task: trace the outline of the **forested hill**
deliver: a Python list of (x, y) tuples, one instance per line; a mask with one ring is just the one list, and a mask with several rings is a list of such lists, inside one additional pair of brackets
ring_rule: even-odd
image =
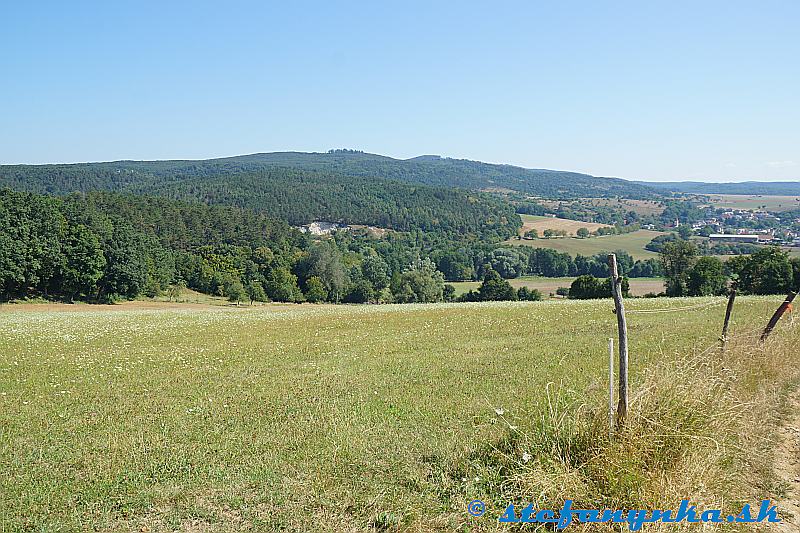
[(499, 241), (512, 236), (521, 224), (520, 218), (509, 204), (485, 194), (463, 190), (358, 176), (346, 176), (334, 171), (251, 165), (247, 162), (215, 160), (207, 162), (122, 162), (68, 165), (8, 166), (0, 167), (0, 186), (37, 193), (66, 194), (73, 192), (107, 191), (159, 196), (184, 201), (242, 207), (299, 225), (317, 220), (374, 226), (402, 231), (416, 230), (449, 234), (457, 239)]
[(495, 241), (505, 239), (516, 233), (521, 224), (520, 218), (509, 204), (490, 196), (462, 190), (359, 177), (344, 176), (334, 173), (277, 168), (269, 170), (255, 171), (209, 177), (195, 177), (177, 181), (170, 181), (133, 190), (186, 201), (199, 200), (208, 204), (231, 205), (263, 212), (297, 225), (317, 220), (368, 225), (404, 231), (416, 230), (453, 234), (459, 238)]
[(644, 198), (658, 195), (659, 191), (645, 185), (615, 178), (601, 178), (579, 173), (525, 168), (508, 165), (489, 164), (475, 161), (427, 156), (404, 160), (349, 150), (338, 150), (325, 153), (283, 152), (256, 154), (210, 160), (126, 161), (64, 165), (0, 166), (0, 184), (40, 192), (64, 193), (79, 190), (126, 190), (139, 189), (169, 181), (191, 178), (209, 178), (233, 173), (275, 171), (279, 169), (290, 169), (353, 177), (389, 179), (397, 181), (476, 190), (491, 189), (509, 189), (550, 198), (563, 198), (623, 196), (629, 198)]
[(793, 182), (759, 182), (719, 183), (691, 182), (676, 182), (646, 183), (647, 186), (677, 192), (699, 194), (723, 194), (746, 195), (800, 195), (800, 180)]

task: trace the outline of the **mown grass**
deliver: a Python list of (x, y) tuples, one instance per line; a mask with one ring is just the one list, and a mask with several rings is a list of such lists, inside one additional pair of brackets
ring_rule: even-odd
[(568, 235), (575, 236), (578, 229), (585, 228), (591, 232), (604, 227), (611, 227), (607, 224), (593, 223), (560, 218), (522, 214), (521, 217), (523, 225), (519, 232), (520, 235), (524, 235), (524, 233), (532, 229), (536, 229), (542, 236), (545, 229), (562, 230), (566, 231)]
[[(410, 306), (362, 306), (148, 311), (3, 313), (0, 328), (0, 515), (4, 531), (172, 531), (297, 530), (355, 531), (386, 528), (418, 530), (490, 530), (497, 527), (496, 514), (509, 500), (556, 504), (569, 496), (584, 505), (653, 505), (685, 497), (726, 504), (770, 491), (768, 440), (785, 389), (795, 378), (788, 347), (797, 344), (797, 331), (784, 324), (764, 350), (736, 340), (725, 357), (703, 350), (716, 342), (723, 302), (690, 312), (630, 315), (634, 404), (628, 430), (610, 442), (606, 436), (607, 339), (616, 329), (610, 301), (513, 303)], [(766, 321), (779, 298), (739, 298), (732, 331), (741, 332)], [(692, 305), (713, 300), (631, 300), (631, 310)], [(491, 512), (479, 520), (466, 514), (466, 504), (475, 497), (486, 501)]]
[(712, 200), (712, 205), (716, 208), (727, 208), (757, 210), (762, 208), (769, 211), (787, 211), (797, 209), (800, 204), (800, 196), (781, 196), (759, 195), (735, 195), (713, 194), (709, 195)]
[(655, 237), (663, 234), (663, 232), (644, 230), (639, 230), (630, 233), (592, 237), (583, 239), (571, 237), (527, 240), (511, 239), (505, 242), (511, 245), (527, 246), (553, 249), (560, 252), (566, 252), (573, 256), (579, 254), (588, 256), (603, 252), (612, 252), (618, 250), (623, 250), (627, 252), (635, 259), (658, 258), (658, 253), (647, 250), (643, 247)]

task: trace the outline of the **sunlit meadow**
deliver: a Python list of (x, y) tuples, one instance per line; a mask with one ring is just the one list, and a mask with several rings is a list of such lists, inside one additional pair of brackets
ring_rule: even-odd
[[(542, 486), (549, 452), (535, 436), (556, 432), (564, 417), (576, 421), (584, 411), (603, 421), (607, 390), (608, 338), (617, 332), (611, 301), (552, 301), (521, 303), (232, 308), (95, 311), (0, 311), (0, 516), (3, 531), (70, 531), (79, 530), (162, 531), (307, 530), (356, 531), (377, 528), (484, 530), (496, 527), (495, 518), (472, 518), (465, 512), (468, 501), (481, 497), (495, 514), (511, 496), (536, 497), (526, 489)], [(717, 343), (724, 307), (724, 299), (631, 300), (631, 311), (671, 307), (692, 309), (666, 313), (633, 313), (629, 316), (633, 391), (646, 382), (646, 370), (701, 354)], [(739, 298), (732, 326), (733, 333), (749, 333), (767, 320), (780, 298)], [(785, 320), (775, 338), (796, 341), (797, 330)]]

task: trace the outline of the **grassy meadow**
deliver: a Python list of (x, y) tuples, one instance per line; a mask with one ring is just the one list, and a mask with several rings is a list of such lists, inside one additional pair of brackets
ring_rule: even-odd
[(587, 199), (582, 199), (580, 203), (587, 203), (593, 206), (606, 206), (619, 209), (624, 209), (627, 211), (633, 211), (641, 215), (658, 215), (662, 213), (665, 208), (659, 202), (647, 200), (641, 200), (621, 198), (591, 198)]
[(711, 194), (710, 197), (715, 208), (726, 208), (750, 210), (786, 211), (800, 209), (800, 196), (758, 195), (740, 195), (718, 194)]
[[(765, 348), (754, 347), (749, 336), (734, 339), (724, 357), (715, 350), (724, 308), (724, 298), (630, 300), (632, 413), (626, 430), (609, 442), (606, 424), (608, 339), (616, 330), (611, 300), (378, 306), (287, 306), (136, 309), (96, 312), (80, 308), (0, 308), (0, 531), (363, 531), (372, 529), (489, 531), (498, 528), (496, 517), (509, 501), (554, 505), (568, 497), (585, 506), (667, 505), (686, 497), (722, 506), (774, 492), (769, 469), (770, 425), (779, 415), (786, 388), (796, 377), (797, 329), (783, 322)], [(780, 298), (739, 297), (732, 324), (733, 335), (744, 335), (766, 322)], [(465, 512), (466, 504), (477, 497), (488, 503), (488, 516), (473, 518)], [(641, 313), (667, 308), (674, 312)]]
[(623, 209), (627, 211), (633, 211), (642, 215), (657, 215), (663, 212), (664, 208), (659, 202), (647, 200), (639, 200), (623, 198), (583, 198), (576, 200), (553, 200), (551, 199), (532, 197), (539, 203), (551, 210), (556, 211), (562, 206), (568, 207), (577, 202), (580, 206), (611, 207), (617, 209)]
[(521, 217), (523, 224), (519, 231), (520, 236), (532, 229), (536, 229), (542, 237), (544, 230), (550, 229), (566, 231), (568, 235), (575, 236), (579, 228), (585, 228), (591, 232), (601, 228), (610, 226), (606, 224), (592, 223), (554, 217), (530, 215), (522, 214)]
[(550, 248), (562, 252), (566, 252), (574, 256), (578, 254), (591, 255), (605, 251), (612, 252), (616, 250), (624, 250), (636, 259), (658, 258), (658, 253), (650, 251), (643, 248), (655, 237), (664, 233), (663, 232), (644, 230), (638, 230), (627, 234), (601, 236), (582, 239), (569, 237), (559, 238), (523, 240), (513, 239), (506, 241), (507, 244), (523, 246), (529, 246), (543, 248)]

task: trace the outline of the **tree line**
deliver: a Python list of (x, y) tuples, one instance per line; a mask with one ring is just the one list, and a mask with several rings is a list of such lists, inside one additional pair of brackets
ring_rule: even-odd
[(751, 254), (735, 256), (723, 262), (718, 257), (701, 255), (700, 251), (694, 242), (678, 239), (664, 243), (660, 254), (666, 281), (666, 296), (696, 296), (719, 295), (726, 293), (730, 283), (734, 283), (740, 293), (761, 295), (782, 294), (800, 288), (800, 258), (790, 258), (789, 254), (776, 246), (763, 247)]
[[(158, 197), (99, 192), (53, 196), (0, 190), (0, 299), (40, 297), (65, 300), (105, 301), (180, 293), (183, 287), (237, 301), (332, 302), (336, 303), (393, 302), (403, 303), (456, 300), (453, 288), (445, 281), (480, 280), (481, 288), (458, 298), (463, 301), (508, 300), (535, 300), (542, 296), (535, 291), (513, 289), (506, 280), (528, 275), (560, 277), (579, 276), (569, 294), (575, 298), (608, 294), (603, 279), (609, 276), (606, 253), (575, 257), (549, 249), (492, 245), (437, 232), (391, 232), (380, 238), (365, 231), (340, 231), (325, 239), (315, 239), (273, 217), (236, 207), (184, 202)], [(666, 294), (672, 296), (721, 294), (733, 279), (744, 293), (767, 294), (784, 292), (800, 282), (800, 259), (791, 259), (777, 248), (765, 248), (752, 255), (733, 258), (724, 264), (714, 257), (703, 257), (693, 242), (678, 240), (664, 243), (660, 260), (635, 260), (624, 251), (616, 251), (621, 274), (626, 277), (666, 275)]]
[(335, 238), (317, 241), (289, 226), (286, 222), (244, 209), (179, 202), (163, 198), (109, 193), (73, 194), (61, 197), (16, 192), (0, 189), (0, 299), (40, 297), (70, 301), (106, 302), (143, 296), (176, 295), (186, 288), (239, 301), (270, 300), (288, 302), (427, 302), (444, 300), (444, 278), (430, 259), (419, 256), (427, 240), (419, 233), (381, 240), (343, 233)]
[(107, 301), (160, 294), (178, 279), (192, 280), (192, 288), (205, 291), (216, 290), (225, 283), (222, 273), (230, 257), (227, 252), (236, 249), (258, 250), (270, 245), (270, 256), (286, 257), (302, 243), (302, 237), (283, 222), (243, 210), (171, 202), (163, 199), (98, 193), (60, 197), (15, 192), (0, 189), (0, 298), (5, 299), (36, 296), (68, 300)]
[[(506, 280), (528, 275), (548, 277), (566, 277), (584, 275), (592, 275), (598, 277), (608, 277), (609, 273), (607, 258), (608, 252), (602, 252), (589, 256), (578, 254), (573, 258), (570, 254), (546, 248), (482, 245), (454, 245), (443, 242), (434, 247), (429, 254), (448, 281), (469, 280), (482, 280), (487, 268), (491, 268)], [(660, 262), (656, 259), (636, 260), (624, 250), (616, 250), (621, 275), (631, 277), (660, 277), (663, 273)]]
[[(660, 241), (660, 265), (665, 277), (665, 290), (661, 295), (674, 297), (687, 296), (717, 296), (726, 294), (731, 286), (735, 286), (740, 294), (768, 295), (775, 294), (785, 294), (792, 290), (800, 290), (800, 257), (791, 258), (788, 253), (776, 246), (760, 247), (753, 254), (736, 256), (725, 261), (713, 256), (703, 255), (703, 250), (693, 242), (678, 238)], [(601, 276), (585, 274), (578, 276), (567, 290), (559, 294), (576, 299), (590, 299), (611, 297), (610, 279), (607, 272)], [(629, 281), (623, 271), (622, 289), (624, 297), (629, 295)], [(647, 296), (659, 296), (659, 294), (650, 294)]]
[[(0, 195), (0, 297), (4, 300), (37, 296), (70, 300), (105, 301), (163, 294), (176, 284), (205, 293), (247, 300), (359, 302), (374, 301), (419, 302), (447, 299), (444, 280), (484, 280), (489, 270), (505, 280), (525, 275), (566, 276), (585, 274), (608, 276), (603, 255), (577, 257), (547, 249), (491, 245), (458, 239), (451, 235), (424, 231), (392, 232), (380, 239), (363, 232), (337, 232), (332, 238), (318, 242), (289, 226), (286, 222), (245, 209), (183, 202), (157, 197), (99, 192), (54, 196), (1, 190)], [(620, 267), (624, 275), (656, 275), (657, 264), (633, 260), (626, 252), (618, 251)]]

